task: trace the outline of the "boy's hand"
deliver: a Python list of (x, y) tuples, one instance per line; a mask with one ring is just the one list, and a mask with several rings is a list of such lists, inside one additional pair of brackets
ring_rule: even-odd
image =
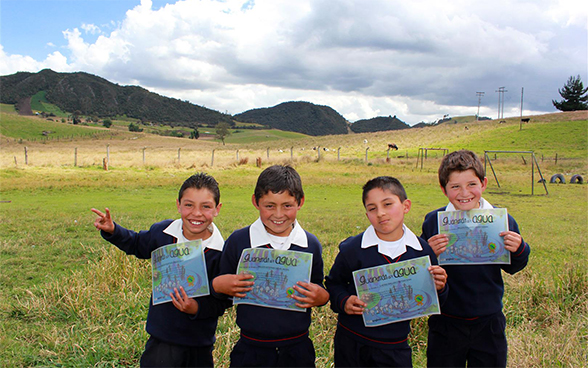
[(344, 309), (345, 313), (349, 315), (359, 315), (363, 314), (364, 309), (367, 305), (366, 303), (362, 301), (355, 295), (351, 295), (347, 300), (345, 304)]
[(447, 279), (447, 275), (445, 270), (441, 267), (437, 265), (433, 265), (428, 268), (429, 272), (433, 275), (434, 281), (436, 288), (436, 290), (440, 291), (441, 290), (445, 287)]
[(94, 225), (96, 229), (104, 231), (111, 234), (115, 231), (115, 226), (112, 220), (109, 209), (105, 207), (106, 215), (100, 211), (93, 208), (90, 210), (100, 217), (95, 220)]
[(293, 293), (292, 298), (297, 301), (296, 306), (303, 308), (310, 308), (316, 306), (321, 306), (327, 303), (329, 297), (329, 293), (323, 288), (316, 284), (307, 282), (298, 282), (293, 288), (299, 293), (303, 295), (303, 298)]
[(254, 276), (250, 274), (224, 274), (216, 277), (213, 281), (213, 287), (216, 292), (236, 297), (245, 297), (247, 292), (251, 291), (254, 283), (253, 281), (246, 281), (254, 278)]
[(199, 306), (196, 300), (188, 297), (184, 289), (180, 285), (180, 293), (177, 288), (174, 288), (174, 293), (170, 293), (172, 300), (173, 305), (179, 310), (185, 313), (195, 315), (198, 311)]
[(522, 243), (522, 239), (521, 235), (515, 232), (511, 231), (504, 231), (499, 234), (499, 235), (504, 238), (505, 248), (507, 250), (513, 253), (517, 252), (517, 251)]
[(446, 246), (448, 245), (449, 241), (449, 237), (445, 234), (438, 234), (428, 239), (428, 243), (434, 252), (436, 256), (438, 256), (446, 250)]

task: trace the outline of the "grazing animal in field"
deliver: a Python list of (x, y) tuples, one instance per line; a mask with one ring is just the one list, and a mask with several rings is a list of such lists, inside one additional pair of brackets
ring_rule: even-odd
[(466, 130), (468, 130), (470, 129), (466, 126), (464, 126), (465, 131)]
[(399, 149), (397, 145), (394, 143), (388, 143), (388, 149), (391, 150), (389, 149), (397, 150)]
[(368, 142), (367, 138), (366, 140), (365, 138), (363, 142), (365, 143), (363, 144), (365, 144), (369, 143)]
[(323, 147), (323, 151), (326, 151), (324, 152), (329, 151), (329, 149), (325, 147)]

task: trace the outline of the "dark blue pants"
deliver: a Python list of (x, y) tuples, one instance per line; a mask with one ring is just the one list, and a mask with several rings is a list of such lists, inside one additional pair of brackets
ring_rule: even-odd
[(507, 343), (505, 333), (506, 318), (501, 312), (490, 317), (472, 321), (466, 321), (440, 315), (436, 315), (429, 318), (429, 329), (427, 349), (427, 367), (467, 367), (483, 367), (506, 367), (507, 355)]
[(384, 349), (364, 344), (337, 330), (334, 340), (334, 363), (335, 367), (412, 367), (411, 347), (406, 342), (394, 347), (393, 349)]
[(246, 343), (242, 337), (235, 345), (230, 355), (231, 360), (230, 367), (315, 367), (315, 351), (311, 339), (307, 337), (292, 345), (267, 347)]
[(140, 362), (140, 367), (213, 367), (213, 346), (199, 347), (192, 347), (166, 343), (151, 336), (146, 343), (145, 350), (141, 357)]

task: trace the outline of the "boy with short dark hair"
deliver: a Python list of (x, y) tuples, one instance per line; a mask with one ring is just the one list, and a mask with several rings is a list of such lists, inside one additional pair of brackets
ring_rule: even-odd
[[(524, 268), (528, 262), (530, 247), (522, 240), (517, 223), (509, 213), (508, 218), (509, 230), (498, 234), (504, 238), (505, 248), (511, 252), (511, 264), (461, 265), (444, 265), (448, 275), (448, 281), (451, 291), (446, 302), (441, 309), (442, 315), (430, 316), (427, 352), (428, 367), (505, 367), (507, 359), (507, 343), (505, 333), (506, 320), (502, 310), (502, 300), (504, 289), (501, 269), (512, 275)], [(450, 153), (443, 158), (438, 171), (440, 186), (450, 203), (445, 207), (440, 208), (427, 214), (422, 226), (422, 238), (426, 239), (437, 256), (446, 250), (449, 240), (447, 234), (439, 234), (437, 215), (440, 211), (487, 209), (494, 208), (482, 196), (487, 184), (482, 161), (470, 150), (461, 150)]]
[[(204, 252), (208, 278), (210, 282), (218, 274), (220, 258), (224, 243), (223, 237), (213, 221), (221, 209), (219, 185), (214, 178), (203, 173), (199, 173), (188, 178), (181, 186), (176, 204), (182, 219), (166, 220), (153, 224), (148, 231), (134, 232), (114, 223), (108, 207), (104, 213), (96, 209), (91, 210), (99, 216), (93, 224), (100, 231), (103, 238), (127, 253), (141, 259), (150, 259), (152, 251), (162, 246), (174, 243), (180, 243), (201, 239)], [(150, 335), (140, 361), (141, 367), (175, 367), (186, 366), (213, 367), (213, 358), (212, 354), (218, 317), (222, 315), (229, 304), (210, 295), (190, 299), (182, 287), (170, 294), (173, 302), (154, 305), (150, 302), (146, 326), (146, 330)]]
[(411, 209), (411, 204), (402, 185), (396, 178), (385, 176), (372, 179), (363, 186), (363, 202), (370, 225), (365, 231), (358, 235), (348, 238), (339, 245), (339, 252), (325, 282), (330, 297), (332, 310), (339, 315), (334, 342), (334, 367), (412, 367), (411, 349), (407, 342), (410, 329), (410, 321), (402, 321), (369, 328), (364, 323), (362, 316), (367, 305), (365, 301), (359, 300), (353, 278), (353, 272), (355, 271), (425, 256), (429, 256), (432, 265), (429, 270), (433, 277), (441, 304), (448, 294), (445, 271), (437, 265), (437, 259), (433, 251), (424, 240), (417, 237), (404, 223), (404, 216)]
[(213, 280), (213, 290), (221, 296), (243, 297), (252, 289), (254, 282), (248, 281), (254, 276), (247, 274), (236, 274), (241, 253), (246, 249), (260, 247), (301, 252), (312, 253), (312, 261), (310, 282), (297, 282), (294, 289), (303, 296), (292, 294), (297, 306), (307, 310), (302, 312), (244, 304), (237, 305), (237, 323), (241, 330), (241, 336), (231, 352), (231, 367), (315, 367), (315, 353), (313, 344), (309, 337), (309, 328), (311, 321), (311, 307), (324, 305), (329, 299), (328, 293), (323, 287), (323, 274), (322, 247), (316, 237), (302, 229), (296, 219), (297, 213), (304, 203), (304, 194), (299, 174), (290, 166), (274, 165), (266, 169), (260, 174), (252, 198), (253, 205), (259, 211), (260, 217), (253, 224), (232, 233), (226, 241), (221, 261), (220, 275)]

